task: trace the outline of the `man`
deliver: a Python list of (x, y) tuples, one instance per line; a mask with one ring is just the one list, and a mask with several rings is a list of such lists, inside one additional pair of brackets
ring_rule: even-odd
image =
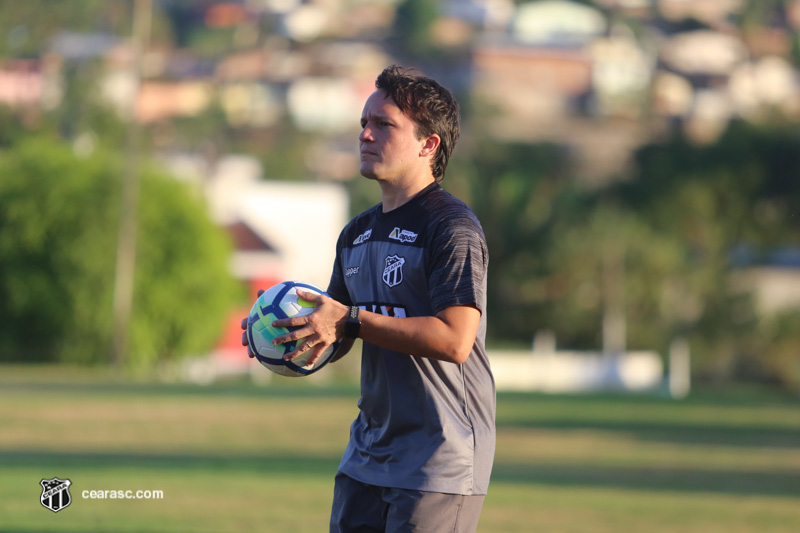
[[(482, 228), (470, 209), (439, 186), (460, 131), (458, 105), (448, 90), (433, 80), (394, 65), (384, 70), (376, 80), (376, 91), (366, 100), (361, 119), (361, 174), (380, 185), (382, 202), (352, 219), (341, 233), (327, 297), (298, 291), (299, 295), (316, 303), (316, 311), (307, 316), (275, 321), (275, 327), (300, 326), (297, 330), (275, 339), (277, 344), (309, 336), (307, 341), (285, 356), (288, 360), (311, 349), (316, 358), (338, 338), (363, 340), (360, 411), (351, 428), (350, 440), (336, 476), (330, 531), (475, 531), (488, 486), (495, 446), (495, 387), (484, 345), (486, 325), (486, 273), (488, 254)], [(349, 348), (340, 348), (337, 359)]]

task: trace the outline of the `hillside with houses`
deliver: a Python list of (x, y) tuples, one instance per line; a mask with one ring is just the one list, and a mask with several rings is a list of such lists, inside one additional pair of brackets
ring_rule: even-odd
[[(581, 177), (590, 181), (606, 180), (618, 174), (633, 149), (677, 122), (699, 143), (715, 138), (731, 118), (757, 119), (770, 112), (796, 118), (799, 112), (797, 80), (797, 31), (800, 27), (800, 2), (749, 2), (742, 0), (600, 0), (593, 2), (554, 0), (523, 2), (497, 0), (437, 2), (380, 0), (355, 2), (343, 0), (295, 1), (188, 2), (155, 0), (151, 5), (153, 22), (142, 57), (141, 84), (137, 87), (128, 28), (130, 3), (112, 2), (96, 7), (96, 17), (107, 22), (84, 32), (65, 27), (41, 35), (34, 48), (32, 32), (23, 21), (5, 16), (8, 35), (0, 71), (0, 104), (30, 114), (56, 107), (64, 100), (65, 80), (73, 70), (92, 70), (91, 95), (124, 117), (129, 114), (158, 133), (153, 148), (163, 152), (177, 152), (186, 141), (169, 129), (172, 121), (213, 114), (241, 136), (287, 127), (313, 136), (313, 146), (307, 150), (302, 176), (271, 175), (270, 179), (348, 180), (355, 175), (355, 149), (341, 137), (356, 130), (358, 112), (378, 70), (392, 61), (415, 65), (452, 83), (460, 92), (472, 94), (491, 108), (491, 135), (504, 140), (551, 141), (573, 148)], [(435, 19), (420, 21), (404, 16), (406, 28), (398, 21), (398, 12), (424, 12), (412, 6), (427, 4)], [(409, 53), (403, 41), (418, 33), (431, 53)]]

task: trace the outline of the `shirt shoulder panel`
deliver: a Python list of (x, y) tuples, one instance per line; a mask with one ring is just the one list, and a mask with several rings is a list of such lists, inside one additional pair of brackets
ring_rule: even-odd
[(429, 242), (428, 247), (429, 253), (428, 264), (432, 307), (435, 313), (453, 305), (475, 305), (483, 314), (485, 310), (485, 278), (489, 259), (488, 248), (483, 230), (478, 219), (466, 204), (445, 191), (441, 191), (426, 198), (430, 214), (428, 234)]

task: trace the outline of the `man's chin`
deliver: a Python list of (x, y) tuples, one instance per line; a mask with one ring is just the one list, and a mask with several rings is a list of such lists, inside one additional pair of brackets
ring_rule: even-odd
[(360, 174), (364, 177), (371, 180), (375, 180), (378, 178), (377, 177), (373, 169), (370, 167), (361, 166), (360, 169)]

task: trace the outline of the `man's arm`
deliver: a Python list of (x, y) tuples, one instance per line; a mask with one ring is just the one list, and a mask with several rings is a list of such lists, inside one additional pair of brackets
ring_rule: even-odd
[(473, 306), (453, 306), (445, 309), (433, 316), (402, 318), (388, 317), (378, 313), (366, 313), (360, 314), (362, 318), (361, 339), (381, 347), (404, 353), (459, 364), (465, 363), (471, 352), (478, 331), (480, 312)]
[[(365, 341), (390, 350), (457, 364), (464, 363), (469, 356), (479, 327), (480, 311), (473, 306), (453, 306), (442, 310), (434, 316), (401, 318), (391, 317), (362, 310), (359, 316), (361, 323), (360, 337)], [(312, 314), (296, 317), (274, 321), (274, 327), (300, 327), (289, 334), (277, 337), (274, 342), (279, 344), (308, 337), (307, 341), (285, 356), (289, 360), (309, 350), (314, 350), (314, 355), (309, 362), (316, 360), (328, 346), (343, 336), (344, 324), (349, 311), (349, 307), (325, 296), (298, 291), (298, 295), (315, 303), (317, 308)]]

